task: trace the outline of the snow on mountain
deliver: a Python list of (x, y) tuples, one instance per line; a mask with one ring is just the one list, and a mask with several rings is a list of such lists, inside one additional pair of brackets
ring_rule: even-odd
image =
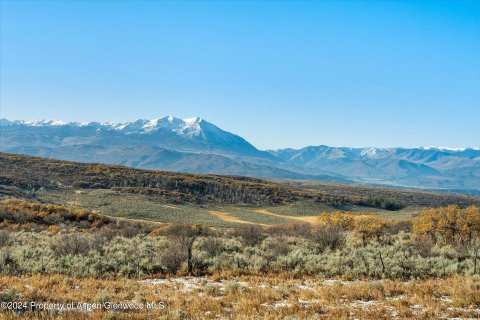
[(26, 121), (25, 124), (33, 126), (62, 126), (67, 124), (66, 122), (59, 120), (38, 120), (34, 121)]
[[(0, 118), (0, 151), (61, 158), (70, 160), (91, 161), (99, 161), (116, 164), (126, 164), (127, 159), (129, 164), (145, 166), (147, 162), (158, 165), (158, 168), (178, 169), (183, 171), (202, 172), (199, 168), (211, 168), (208, 172), (239, 174), (244, 173), (250, 175), (258, 169), (257, 176), (278, 176), (281, 169), (283, 177), (307, 177), (304, 175), (331, 175), (365, 183), (382, 183), (406, 186), (437, 188), (480, 189), (480, 147), (468, 148), (434, 147), (400, 148), (385, 148), (369, 147), (363, 148), (331, 147), (324, 145), (306, 147), (298, 150), (289, 148), (266, 152), (257, 149), (242, 137), (226, 131), (199, 117), (183, 119), (170, 116), (151, 119), (139, 119), (134, 121), (117, 123), (109, 122), (66, 122), (58, 120), (14, 121)], [(223, 161), (221, 157), (225, 157), (238, 164), (238, 168), (234, 170)], [(178, 160), (163, 157), (174, 151)], [(191, 162), (195, 158), (200, 163)]]
[(168, 130), (177, 133), (178, 135), (193, 136), (198, 136), (202, 134), (206, 127), (214, 131), (218, 134), (218, 132), (223, 131), (217, 127), (207, 122), (199, 117), (195, 117), (184, 119), (177, 118), (172, 116), (167, 116), (150, 120), (146, 119), (138, 119), (134, 121), (126, 122), (67, 122), (59, 120), (40, 120), (28, 121), (20, 120), (10, 121), (4, 118), (0, 119), (0, 126), (16, 125), (20, 125), (36, 127), (61, 126), (66, 126), (83, 127), (90, 126), (97, 127), (109, 130), (116, 130), (125, 133), (142, 133), (146, 134), (161, 130)]
[(480, 149), (480, 147), (462, 147), (464, 148), (456, 147), (447, 147), (429, 146), (421, 146), (423, 147), (419, 147), (419, 149), (428, 150), (450, 151), (458, 152), (462, 152), (470, 149), (473, 150), (479, 151)]
[[(60, 120), (34, 120), (32, 121), (18, 120), (11, 121), (5, 118), (0, 118), (0, 126), (22, 125), (36, 127), (43, 127), (54, 126), (59, 127), (63, 126), (84, 127), (88, 126), (120, 131), (124, 133), (130, 133), (146, 134), (155, 132), (161, 130), (167, 130), (187, 137), (200, 136), (204, 136), (208, 133), (221, 137), (226, 138), (225, 133), (229, 133), (206, 121), (199, 117), (195, 117), (183, 119), (177, 118), (169, 115), (160, 118), (150, 119), (138, 119), (133, 121), (127, 122), (67, 122)], [(406, 150), (435, 150), (440, 151), (463, 152), (469, 150), (480, 151), (480, 146), (476, 147), (453, 147), (423, 146), (415, 148), (378, 148), (374, 147), (360, 148), (340, 148), (324, 146), (318, 146), (316, 147), (306, 147), (299, 150), (313, 150), (325, 152), (332, 152), (336, 153), (339, 150), (347, 151), (348, 150), (364, 156), (370, 156), (374, 157), (384, 152), (401, 149)], [(282, 149), (285, 150), (296, 151), (293, 149)], [(273, 153), (281, 150), (269, 151)]]
[[(187, 151), (210, 151), (214, 150), (263, 158), (273, 158), (269, 153), (258, 150), (243, 138), (239, 136), (223, 130), (199, 117), (182, 119), (171, 116), (165, 116), (160, 118), (150, 119), (139, 119), (128, 122), (91, 122), (87, 123), (71, 122), (66, 122), (58, 120), (16, 121), (10, 121), (2, 118), (1, 127), (5, 130), (16, 131), (33, 135), (31, 142), (40, 137), (45, 141), (59, 141), (63, 144), (70, 144), (74, 142), (79, 144), (102, 140), (101, 144), (106, 144), (110, 145), (119, 144), (119, 140), (127, 138), (132, 143), (139, 145), (145, 144)], [(5, 141), (11, 142), (13, 146), (17, 146), (15, 135), (6, 137)], [(55, 140), (50, 139), (52, 134), (51, 128), (55, 131), (56, 136)]]
[(45, 126), (59, 126), (66, 125), (67, 123), (63, 121), (59, 120), (43, 120), (45, 119), (40, 120), (30, 121), (18, 120), (10, 121), (4, 118), (0, 119), (0, 124), (1, 126), (20, 125), (32, 126), (36, 127)]
[(382, 151), (383, 150), (373, 147), (368, 147), (370, 148), (365, 148), (361, 150), (360, 155), (365, 156), (376, 157), (380, 151)]
[(203, 120), (198, 117), (185, 119), (181, 119), (171, 116), (162, 117), (150, 120), (146, 119), (139, 119), (132, 122), (118, 123), (110, 126), (106, 125), (112, 129), (121, 131), (127, 133), (149, 134), (161, 130), (165, 130), (173, 132), (179, 135), (192, 136), (196, 136), (201, 135), (202, 131), (200, 124)]
[(161, 129), (168, 129), (173, 131), (177, 131), (185, 125), (185, 121), (181, 119), (173, 117), (174, 116), (166, 116), (164, 117), (150, 120), (142, 127), (142, 131), (146, 133), (152, 132)]
[[(202, 121), (205, 125), (205, 121), (199, 117), (196, 117), (192, 118), (184, 119), (184, 125), (182, 129), (181, 128), (181, 133), (188, 136), (197, 136), (202, 134), (204, 129), (204, 126), (202, 125)], [(214, 127), (210, 128), (216, 131), (217, 127), (213, 126)]]

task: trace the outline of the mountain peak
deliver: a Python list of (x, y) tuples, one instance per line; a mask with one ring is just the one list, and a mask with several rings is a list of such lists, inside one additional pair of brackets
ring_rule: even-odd
[(197, 116), (195, 117), (194, 117), (183, 119), (184, 122), (188, 124), (190, 124), (199, 123), (203, 121), (203, 119)]
[(12, 122), (5, 118), (0, 118), (0, 126), (7, 126), (12, 124)]

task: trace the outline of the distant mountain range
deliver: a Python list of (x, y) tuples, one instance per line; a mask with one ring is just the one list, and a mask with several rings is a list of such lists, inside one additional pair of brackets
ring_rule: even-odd
[(0, 118), (0, 151), (76, 161), (115, 164), (144, 168), (200, 173), (228, 174), (276, 178), (323, 180), (347, 183), (352, 182), (476, 193), (480, 193), (480, 148), (451, 149), (430, 147), (412, 148), (353, 148), (321, 146), (311, 146), (300, 149), (288, 149), (261, 151), (240, 136), (228, 132), (200, 118), (181, 119), (168, 116), (151, 120), (142, 119), (124, 123), (91, 123), (63, 122), (54, 120), (30, 121), (11, 121)]

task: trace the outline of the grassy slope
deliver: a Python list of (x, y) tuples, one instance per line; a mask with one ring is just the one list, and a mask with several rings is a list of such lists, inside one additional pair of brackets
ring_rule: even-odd
[[(196, 223), (221, 227), (230, 227), (242, 222), (265, 224), (274, 224), (290, 222), (313, 221), (310, 217), (315, 216), (324, 211), (341, 210), (363, 213), (374, 213), (386, 218), (407, 219), (426, 207), (434, 207), (456, 202), (461, 206), (473, 203), (480, 204), (479, 198), (448, 194), (441, 194), (408, 190), (332, 184), (318, 185), (289, 185), (249, 178), (225, 176), (185, 174), (160, 171), (140, 170), (117, 166), (78, 163), (8, 154), (0, 154), (0, 193), (17, 196), (34, 197), (41, 201), (94, 210), (107, 215), (126, 218), (167, 222)], [(372, 207), (365, 204), (371, 197), (380, 197), (403, 204), (404, 208), (397, 211), (390, 211)], [(212, 211), (223, 211), (226, 215), (212, 214)]]
[[(338, 210), (331, 206), (305, 201), (272, 206), (256, 206), (225, 204), (211, 205), (182, 204), (178, 205), (166, 204), (154, 196), (141, 195), (103, 189), (92, 189), (94, 190), (39, 191), (37, 195), (39, 200), (50, 203), (64, 204), (73, 207), (84, 208), (97, 211), (110, 216), (163, 222), (196, 223), (219, 227), (232, 227), (237, 223), (223, 220), (210, 211), (219, 211), (242, 221), (268, 225), (292, 222), (302, 222), (301, 218), (308, 218), (326, 211)], [(410, 218), (421, 209), (408, 207), (398, 211), (390, 211), (358, 206), (351, 206), (348, 211), (363, 213), (373, 213), (385, 218), (406, 219)], [(262, 214), (263, 209), (272, 214)]]

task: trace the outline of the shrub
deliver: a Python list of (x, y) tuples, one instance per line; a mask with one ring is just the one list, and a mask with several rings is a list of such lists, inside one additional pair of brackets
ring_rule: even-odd
[(159, 258), (162, 269), (167, 273), (174, 274), (180, 270), (182, 263), (187, 260), (187, 253), (181, 243), (171, 242), (167, 248), (161, 253)]
[(16, 289), (12, 288), (10, 289), (5, 289), (1, 291), (0, 292), (0, 301), (3, 302), (13, 302), (18, 301), (18, 299), (20, 296), (19, 292)]
[(0, 230), (0, 246), (2, 246), (6, 245), (10, 237), (10, 233), (6, 230)]
[(242, 238), (244, 243), (249, 246), (253, 246), (261, 242), (265, 237), (265, 235), (261, 227), (254, 225), (247, 225), (239, 227), (234, 231), (234, 236), (236, 236)]
[(227, 294), (234, 294), (238, 292), (243, 289), (241, 285), (237, 282), (233, 280), (229, 280), (224, 282), (224, 287), (226, 295)]
[(404, 206), (404, 205), (394, 200), (390, 200), (384, 197), (371, 197), (363, 203), (365, 204), (365, 205), (392, 211), (401, 210)]
[(204, 288), (204, 291), (207, 295), (215, 297), (216, 296), (220, 296), (221, 294), (221, 292), (219, 286), (211, 284), (206, 284)]
[(433, 248), (435, 244), (434, 243), (430, 237), (424, 236), (417, 236), (412, 239), (411, 243), (413, 247), (422, 257), (426, 257), (430, 255)]
[(220, 255), (224, 250), (224, 243), (221, 238), (213, 237), (207, 237), (200, 239), (202, 240), (199, 246), (201, 250), (206, 252), (210, 257), (214, 257)]
[(92, 242), (91, 237), (78, 232), (74, 232), (69, 234), (61, 234), (52, 239), (50, 246), (51, 249), (56, 256), (79, 255), (87, 255), (91, 249), (91, 244)]
[(322, 249), (328, 248), (334, 250), (339, 248), (344, 245), (345, 241), (345, 230), (339, 225), (334, 225), (322, 225), (313, 230), (312, 234), (314, 241), (320, 245)]
[(284, 256), (287, 255), (290, 250), (290, 246), (286, 237), (269, 237), (263, 241), (261, 248), (265, 251), (266, 254), (269, 259), (275, 259), (280, 256)]

